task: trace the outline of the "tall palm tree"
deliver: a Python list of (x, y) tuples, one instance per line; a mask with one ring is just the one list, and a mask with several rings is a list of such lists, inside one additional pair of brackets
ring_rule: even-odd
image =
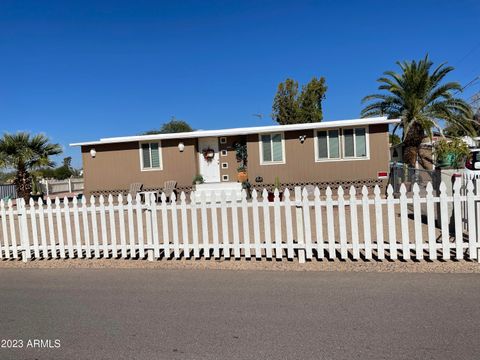
[(62, 150), (58, 144), (51, 144), (46, 136), (41, 134), (32, 136), (28, 133), (22, 132), (15, 134), (4, 134), (0, 141), (0, 167), (4, 167), (16, 170), (14, 182), (17, 188), (17, 192), (18, 196), (28, 200), (32, 190), (32, 178), (30, 172), (36, 168), (48, 166), (49, 168), (55, 164), (50, 160), (51, 156), (60, 154)]
[(395, 126), (393, 133), (399, 128), (403, 128), (402, 140), (404, 147), (404, 159), (410, 166), (414, 167), (416, 163), (420, 144), (425, 136), (431, 137), (433, 129), (437, 129), (443, 136), (442, 121), (459, 127), (472, 134), (475, 130), (472, 125), (473, 115), (470, 106), (460, 98), (456, 98), (455, 94), (462, 91), (461, 85), (456, 82), (442, 83), (442, 79), (455, 68), (442, 63), (432, 71), (433, 62), (429, 60), (428, 55), (420, 61), (402, 62), (396, 62), (402, 72), (387, 71), (377, 80), (381, 85), (377, 88), (385, 93), (369, 95), (363, 98), (361, 103), (369, 103), (361, 112), (362, 117), (366, 117), (382, 115), (387, 115), (392, 118), (400, 118), (401, 122)]

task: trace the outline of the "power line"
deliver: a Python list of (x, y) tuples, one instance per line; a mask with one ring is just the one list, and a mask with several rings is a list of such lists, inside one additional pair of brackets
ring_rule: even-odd
[[(480, 48), (480, 42), (478, 42), (475, 46), (468, 51), (456, 64), (455, 66), (457, 67), (467, 58), (472, 54), (479, 48)], [(478, 75), (470, 81), (464, 86), (459, 90), (458, 90), (453, 94), (458, 94), (459, 92), (463, 92), (466, 88), (474, 84), (479, 80), (480, 80), (480, 75)]]
[(480, 80), (480, 75), (476, 77), (468, 83), (462, 88), (462, 91), (466, 88), (474, 84), (479, 80)]
[(460, 89), (455, 92), (454, 93), (454, 94), (458, 94), (459, 92), (463, 92), (466, 88), (474, 84), (479, 80), (480, 80), (480, 75), (478, 75), (470, 81), (464, 86)]
[(480, 93), (477, 94), (473, 96), (472, 97), (470, 102), (469, 105), (473, 105), (475, 103), (480, 101)]
[(474, 46), (471, 50), (467, 52), (467, 54), (460, 59), (457, 63), (456, 66), (458, 66), (460, 64), (473, 53), (479, 48), (480, 48), (480, 42)]

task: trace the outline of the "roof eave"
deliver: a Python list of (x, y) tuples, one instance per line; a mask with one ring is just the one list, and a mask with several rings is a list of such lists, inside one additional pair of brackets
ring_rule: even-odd
[(178, 139), (223, 136), (245, 135), (263, 133), (275, 131), (286, 131), (305, 130), (325, 128), (336, 127), (344, 127), (383, 124), (391, 124), (400, 122), (400, 119), (387, 119), (387, 117), (378, 117), (374, 118), (341, 120), (312, 123), (293, 124), (285, 125), (277, 125), (254, 127), (237, 128), (214, 130), (207, 130), (179, 133), (160, 134), (131, 136), (121, 137), (103, 138), (98, 141), (75, 143), (70, 144), (70, 146), (86, 146), (106, 144), (143, 141)]

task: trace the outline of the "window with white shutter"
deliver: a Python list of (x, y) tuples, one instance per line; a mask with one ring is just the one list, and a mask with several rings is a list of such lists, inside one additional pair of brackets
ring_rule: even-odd
[(283, 133), (273, 133), (269, 134), (264, 134), (260, 135), (260, 144), (261, 160), (261, 164), (265, 165), (272, 164), (281, 164), (285, 163), (284, 142)]
[(140, 143), (140, 150), (141, 170), (162, 170), (161, 146), (160, 142), (150, 142), (146, 143)]

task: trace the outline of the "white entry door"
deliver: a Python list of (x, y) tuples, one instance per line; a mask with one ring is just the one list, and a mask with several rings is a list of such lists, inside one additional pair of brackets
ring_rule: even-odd
[[(200, 173), (203, 177), (206, 184), (207, 183), (220, 182), (220, 169), (219, 152), (218, 137), (209, 137), (205, 138), (198, 138), (199, 156), (199, 167)], [(205, 159), (204, 152), (207, 150), (213, 150), (214, 154), (213, 158), (209, 159)]]

